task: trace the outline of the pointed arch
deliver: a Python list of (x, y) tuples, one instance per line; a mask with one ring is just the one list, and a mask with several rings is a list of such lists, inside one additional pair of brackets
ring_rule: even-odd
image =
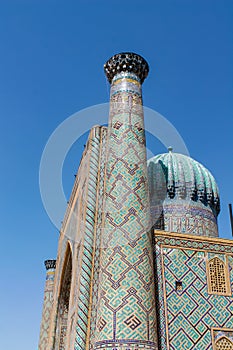
[(215, 346), (216, 350), (233, 350), (233, 343), (230, 339), (225, 336), (220, 337), (216, 342), (216, 345)]
[(61, 350), (65, 350), (66, 346), (66, 338), (68, 323), (68, 317), (70, 300), (70, 296), (72, 277), (72, 249), (69, 241), (67, 244), (62, 271), (60, 288), (58, 302), (57, 322), (56, 331), (56, 344), (55, 348)]
[(230, 287), (229, 274), (227, 267), (227, 264), (224, 263), (224, 261), (217, 257), (214, 257), (207, 262), (207, 267), (208, 285), (209, 293), (212, 294), (229, 295), (230, 291)]

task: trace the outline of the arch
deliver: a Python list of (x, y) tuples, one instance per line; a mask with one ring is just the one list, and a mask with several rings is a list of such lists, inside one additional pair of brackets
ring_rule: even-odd
[(70, 300), (70, 296), (72, 277), (72, 253), (71, 246), (70, 242), (67, 242), (67, 245), (64, 260), (62, 271), (60, 288), (58, 301), (57, 318), (55, 348), (60, 350), (64, 350), (66, 347), (66, 338), (68, 323), (68, 317)]
[(209, 283), (208, 284), (209, 288), (209, 292), (213, 294), (218, 294), (225, 295), (229, 293), (229, 278), (226, 265), (222, 260), (217, 257), (213, 257), (215, 258), (210, 259), (207, 264), (207, 270)]
[(219, 338), (216, 342), (216, 347), (215, 345), (216, 350), (233, 350), (233, 343), (230, 339), (225, 336), (223, 336)]

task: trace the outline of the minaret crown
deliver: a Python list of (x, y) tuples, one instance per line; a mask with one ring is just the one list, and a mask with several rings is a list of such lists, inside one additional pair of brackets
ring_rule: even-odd
[(56, 260), (48, 260), (44, 261), (44, 262), (46, 269), (47, 270), (51, 269), (55, 269), (56, 267)]
[(137, 54), (128, 52), (123, 52), (125, 53), (120, 53), (113, 56), (106, 62), (104, 66), (104, 70), (109, 82), (112, 83), (112, 81), (115, 75), (124, 72), (133, 73), (137, 75), (140, 80), (141, 84), (143, 82), (147, 76), (149, 71), (149, 66), (145, 59), (141, 56)]

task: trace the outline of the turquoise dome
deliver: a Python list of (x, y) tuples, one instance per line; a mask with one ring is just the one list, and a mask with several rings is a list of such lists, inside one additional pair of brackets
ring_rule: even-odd
[[(165, 188), (166, 198), (181, 200), (190, 200), (194, 202), (200, 202), (204, 205), (211, 208), (216, 218), (220, 211), (220, 200), (218, 187), (212, 174), (201, 164), (195, 160), (185, 155), (172, 152), (171, 147), (168, 153), (158, 155), (152, 158), (148, 162), (148, 172), (150, 192), (162, 187)], [(163, 181), (163, 185), (161, 185), (161, 181)]]

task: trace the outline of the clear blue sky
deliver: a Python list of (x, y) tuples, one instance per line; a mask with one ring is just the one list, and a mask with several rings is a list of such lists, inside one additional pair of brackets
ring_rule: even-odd
[[(227, 204), (233, 201), (233, 161), (232, 157), (233, 139), (233, 106), (232, 101), (233, 87), (233, 4), (231, 0), (201, 0), (103, 1), (17, 0), (0, 0), (0, 88), (1, 142), (1, 279), (0, 297), (1, 303), (0, 329), (1, 350), (31, 350), (37, 348), (42, 307), (45, 272), (43, 260), (56, 257), (58, 233), (50, 221), (42, 205), (38, 182), (39, 163), (44, 146), (52, 131), (67, 117), (83, 108), (108, 101), (109, 93), (102, 67), (106, 60), (115, 53), (123, 51), (134, 51), (144, 56), (150, 64), (150, 73), (144, 85), (144, 104), (160, 112), (174, 124), (184, 139), (192, 157), (198, 160), (211, 170), (219, 185), (222, 203), (222, 212), (219, 219), (221, 237), (230, 237), (230, 229)], [(69, 195), (85, 138), (72, 148), (65, 162), (63, 174), (65, 191)], [(159, 143), (157, 153), (166, 151)]]

